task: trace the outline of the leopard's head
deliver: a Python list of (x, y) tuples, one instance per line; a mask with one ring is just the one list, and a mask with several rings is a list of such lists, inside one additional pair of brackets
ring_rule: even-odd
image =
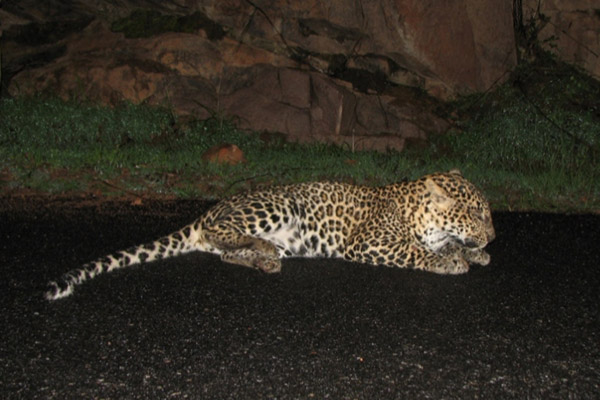
[(495, 231), (493, 225), (490, 207), (485, 197), (473, 184), (466, 180), (458, 170), (453, 170), (443, 173), (437, 173), (425, 176), (416, 182), (424, 186), (419, 209), (418, 221), (420, 241), (434, 251), (438, 251), (442, 247), (451, 242), (470, 248), (482, 248), (495, 238)]

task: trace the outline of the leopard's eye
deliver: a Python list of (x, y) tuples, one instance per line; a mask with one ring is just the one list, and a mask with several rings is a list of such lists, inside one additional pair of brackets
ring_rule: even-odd
[(483, 210), (480, 208), (471, 208), (470, 211), (471, 216), (481, 221), (484, 221), (485, 218)]

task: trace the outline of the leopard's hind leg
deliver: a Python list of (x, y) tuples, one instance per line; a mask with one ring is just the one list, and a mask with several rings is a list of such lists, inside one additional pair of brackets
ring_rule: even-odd
[(226, 262), (258, 269), (270, 273), (280, 272), (281, 268), (281, 262), (278, 251), (274, 244), (266, 240), (243, 234), (238, 232), (237, 228), (227, 225), (220, 224), (217, 229), (206, 228), (204, 232), (204, 239), (213, 246), (221, 251), (221, 259)]
[(254, 249), (247, 248), (238, 249), (225, 251), (221, 254), (221, 259), (226, 262), (234, 264), (256, 268), (268, 273), (276, 273), (281, 271), (281, 260), (276, 256), (263, 253)]

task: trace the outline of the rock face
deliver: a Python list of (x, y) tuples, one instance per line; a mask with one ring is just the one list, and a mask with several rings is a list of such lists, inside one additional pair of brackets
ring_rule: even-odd
[(309, 0), (300, 2), (274, 1), (212, 0), (182, 2), (141, 0), (106, 1), (48, 0), (41, 5), (34, 0), (3, 1), (0, 11), (3, 63), (2, 86), (12, 95), (49, 91), (64, 97), (84, 98), (114, 104), (124, 100), (169, 106), (178, 113), (204, 118), (215, 116), (235, 119), (239, 127), (261, 131), (279, 132), (296, 141), (316, 140), (345, 145), (357, 149), (402, 149), (406, 140), (425, 140), (428, 134), (443, 132), (448, 124), (435, 113), (439, 101), (461, 94), (486, 90), (503, 80), (516, 63), (511, 3), (491, 0), (440, 1), (436, 0), (343, 0), (332, 2)]
[(600, 0), (546, 0), (542, 1), (536, 0), (523, 0), (523, 17), (525, 23), (531, 19), (538, 20), (540, 30), (538, 37), (541, 41), (545, 41), (545, 48), (556, 54), (563, 60), (569, 63), (577, 65), (585, 70), (596, 79), (600, 79)]

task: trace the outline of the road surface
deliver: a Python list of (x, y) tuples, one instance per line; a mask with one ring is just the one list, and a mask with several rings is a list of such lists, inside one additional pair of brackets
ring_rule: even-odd
[(496, 239), (488, 248), (493, 260), (488, 267), (475, 267), (464, 276), (441, 276), (422, 272), (354, 264), (337, 260), (285, 259), (282, 274), (269, 275), (221, 262), (215, 256), (197, 253), (111, 273), (78, 287), (73, 297), (51, 303), (42, 298), (45, 282), (80, 264), (110, 252), (153, 239), (192, 221), (207, 206), (198, 202), (146, 203), (139, 205), (28, 200), (20, 204), (0, 207), (1, 325), (0, 360), (0, 397), (4, 399), (124, 399), (462, 399), (473, 398), (588, 399), (600, 398), (600, 216), (521, 213), (495, 213)]

